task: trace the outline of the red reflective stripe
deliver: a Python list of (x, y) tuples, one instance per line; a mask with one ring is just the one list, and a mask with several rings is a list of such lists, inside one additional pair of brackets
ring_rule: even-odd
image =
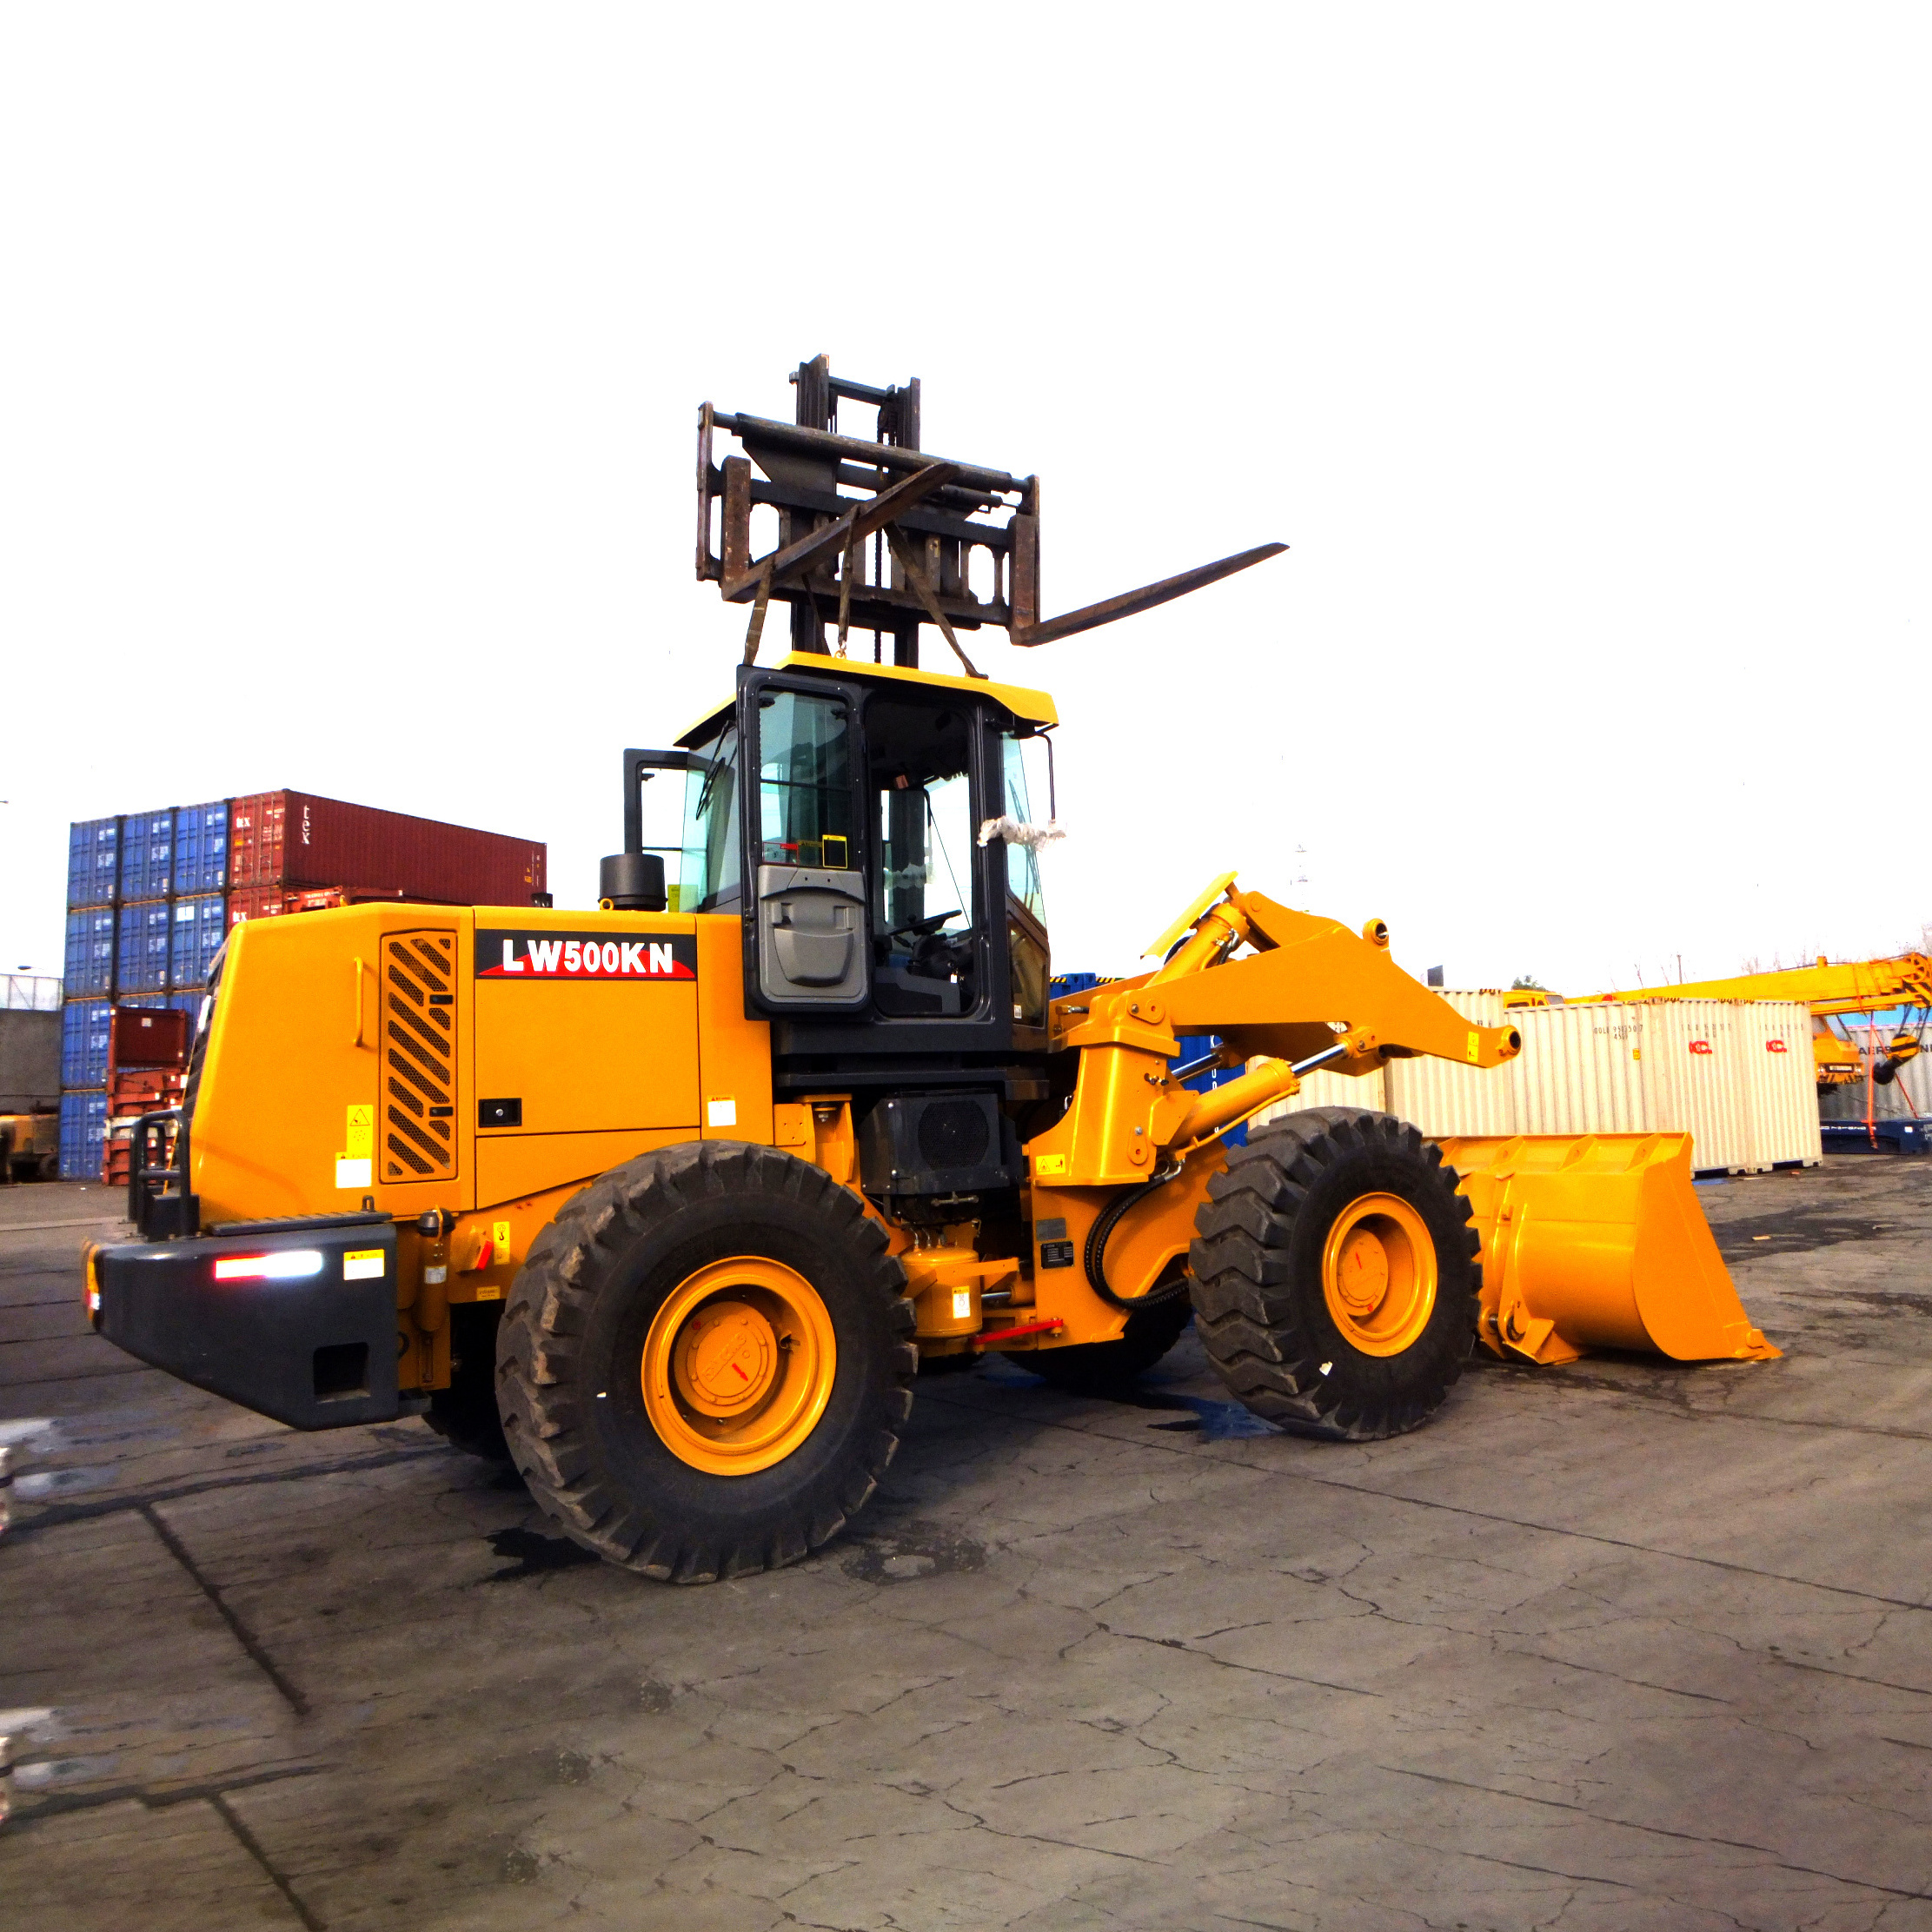
[(1060, 1318), (1038, 1321), (1003, 1330), (986, 1332), (973, 1338), (973, 1346), (981, 1347), (992, 1343), (1059, 1329), (1066, 1325)]

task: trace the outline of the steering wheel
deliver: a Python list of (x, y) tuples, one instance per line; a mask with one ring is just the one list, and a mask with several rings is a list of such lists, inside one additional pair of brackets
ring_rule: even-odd
[(925, 938), (938, 933), (948, 920), (959, 915), (959, 908), (931, 915), (906, 926), (893, 929), (888, 934), (889, 939), (908, 936)]

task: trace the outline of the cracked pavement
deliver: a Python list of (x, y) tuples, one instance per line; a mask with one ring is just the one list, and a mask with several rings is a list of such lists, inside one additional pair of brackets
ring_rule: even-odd
[(1699, 1188), (1748, 1308), (1786, 1358), (1695, 1369), (1603, 1356), (1553, 1371), (1477, 1363), (1431, 1427), (1391, 1444), (1328, 1446), (1242, 1426), (1190, 1335), (1127, 1404), (1066, 1398), (1005, 1364), (922, 1382), (906, 1443), (873, 1505), (812, 1560), (780, 1574), (681, 1591), (610, 1570), (553, 1536), (514, 1478), (448, 1448), (419, 1422), (302, 1437), (150, 1371), (85, 1332), (76, 1248), (113, 1194), (65, 1185), (0, 1190), (0, 1433), (31, 1420), (0, 1557), (0, 1703), (16, 1741), (12, 1819), (0, 1829), (0, 1921), (65, 1932), (286, 1925), (335, 1932), (574, 1924), (708, 1929), (1267, 1928), (1288, 1931), (1932, 1927), (1932, 1161), (1836, 1156), (1823, 1170)]

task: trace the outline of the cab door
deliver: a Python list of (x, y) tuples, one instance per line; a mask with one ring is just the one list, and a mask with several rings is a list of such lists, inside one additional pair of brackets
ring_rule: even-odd
[(755, 779), (746, 814), (747, 875), (754, 882), (746, 928), (748, 1005), (772, 1018), (847, 1015), (865, 1010), (871, 998), (872, 943), (859, 810), (859, 779), (864, 762), (857, 741), (857, 705), (845, 689), (799, 680), (754, 678), (744, 691), (745, 736)]

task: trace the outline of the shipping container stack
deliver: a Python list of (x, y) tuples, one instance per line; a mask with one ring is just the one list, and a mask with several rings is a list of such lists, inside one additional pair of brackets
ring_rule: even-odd
[(114, 1015), (116, 1006), (191, 1014), (197, 1011), (215, 951), (226, 931), (229, 803), (216, 800), (79, 822), (70, 829), (62, 1066), (62, 1178), (90, 1180), (103, 1177)]
[(231, 801), (229, 926), (250, 919), (385, 900), (428, 903), (520, 906), (547, 902), (547, 851), (543, 844), (287, 790), (238, 797)]
[(110, 1063), (116, 1007), (182, 1012), (197, 1013), (216, 957), (231, 926), (244, 920), (373, 900), (516, 906), (548, 903), (544, 845), (287, 790), (76, 823), (70, 831), (62, 1081), (62, 1178), (90, 1180), (108, 1174)]

